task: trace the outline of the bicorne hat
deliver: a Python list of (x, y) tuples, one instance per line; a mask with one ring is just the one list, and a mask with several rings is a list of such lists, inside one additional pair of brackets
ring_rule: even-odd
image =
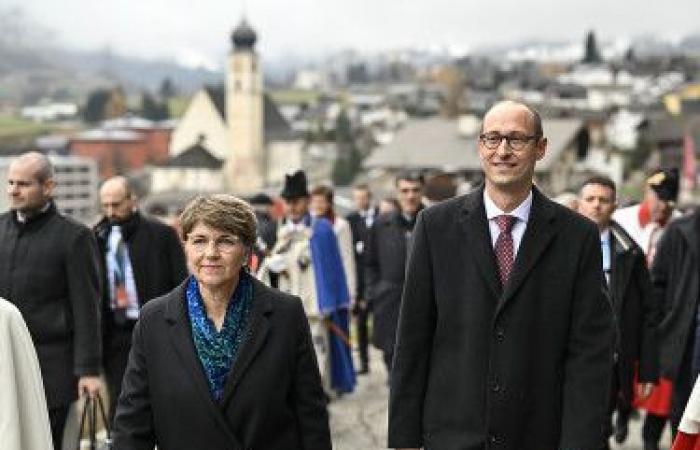
[(285, 175), (285, 181), (283, 189), (280, 195), (283, 198), (288, 200), (291, 199), (303, 197), (308, 197), (309, 195), (307, 184), (307, 179), (304, 171), (299, 170), (291, 175)]
[(653, 172), (646, 182), (657, 195), (660, 200), (668, 202), (675, 202), (678, 196), (679, 190), (679, 170), (676, 168), (662, 170), (660, 169)]

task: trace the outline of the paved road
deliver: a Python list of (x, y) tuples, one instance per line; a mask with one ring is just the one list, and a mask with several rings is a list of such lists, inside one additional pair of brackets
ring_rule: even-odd
[[(378, 351), (372, 353), (372, 372), (368, 375), (359, 377), (357, 390), (353, 393), (333, 402), (329, 406), (334, 447), (335, 450), (381, 450), (386, 448), (387, 400), (388, 390), (386, 386), (386, 373)], [(612, 449), (625, 450), (643, 450), (640, 437), (641, 419), (630, 423), (630, 437), (624, 445), (620, 446), (613, 445)], [(668, 443), (670, 439), (667, 433), (661, 442)], [(660, 448), (668, 450), (667, 445)]]

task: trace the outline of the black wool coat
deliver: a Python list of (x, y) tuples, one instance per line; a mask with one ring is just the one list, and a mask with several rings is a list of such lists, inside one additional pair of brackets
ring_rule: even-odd
[[(163, 295), (169, 292), (177, 286), (186, 278), (188, 273), (185, 257), (180, 239), (173, 228), (157, 220), (148, 218), (136, 211), (122, 226), (123, 237), (126, 242), (134, 276), (140, 306), (152, 299)], [(105, 332), (109, 335), (111, 324), (110, 303), (110, 292), (108, 288), (108, 279), (106, 261), (106, 255), (108, 247), (108, 239), (111, 229), (108, 219), (104, 219), (95, 226), (94, 230), (100, 250), (100, 266), (103, 285), (107, 288), (103, 289), (102, 302), (105, 320)]]
[(401, 294), (403, 289), (408, 242), (410, 237), (405, 221), (399, 213), (392, 213), (378, 216), (368, 234), (364, 264), (365, 268), (365, 297), (372, 305), (373, 320), (372, 341), (375, 346), (385, 352), (393, 351), (401, 301)]
[(48, 210), (23, 224), (18, 222), (13, 211), (0, 215), (0, 296), (16, 305), (24, 317), (36, 348), (49, 407), (66, 406), (77, 398), (77, 378), (86, 375), (98, 375), (101, 363), (100, 305), (100, 285), (97, 246), (89, 228), (60, 214), (52, 203)]
[(251, 332), (247, 341), (242, 345), (226, 382), (223, 401), (218, 405), (213, 399), (193, 343), (185, 296), (185, 282), (167, 295), (146, 303), (134, 330), (132, 347), (115, 418), (114, 445), (115, 450), (152, 450), (155, 444), (160, 450), (190, 450), (195, 449), (222, 450), (331, 450), (331, 443), (325, 399), (307, 320), (300, 300), (265, 286), (253, 279), (253, 303), (250, 320)]
[(638, 363), (638, 382), (654, 382), (658, 381), (659, 365), (659, 357), (657, 328), (660, 320), (660, 311), (656, 299), (652, 296), (651, 281), (644, 253), (620, 225), (614, 222), (610, 225), (611, 235), (611, 267), (609, 291), (615, 314), (618, 331), (616, 354), (617, 358), (617, 374), (621, 388), (622, 401), (630, 405), (633, 398), (635, 367)]
[(700, 268), (700, 211), (696, 211), (691, 215), (674, 220), (668, 226), (658, 243), (651, 271), (654, 297), (661, 306), (662, 318), (659, 327), (661, 366), (661, 374), (670, 379), (674, 379), (680, 367), (686, 347), (690, 339), (694, 339), (694, 327), (698, 304)]
[(551, 201), (533, 188), (533, 202), (527, 226), (508, 283), (501, 288), (484, 206), (482, 189), (428, 208), (419, 215), (408, 260), (391, 381), (388, 436), (390, 448), (424, 448), (428, 450), (479, 450), (486, 449), (529, 450), (594, 450), (601, 449), (611, 376), (614, 322), (611, 305), (605, 293), (598, 228), (592, 222)]

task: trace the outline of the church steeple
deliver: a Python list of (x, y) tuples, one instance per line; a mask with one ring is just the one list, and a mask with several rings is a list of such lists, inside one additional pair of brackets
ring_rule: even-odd
[(253, 50), (257, 39), (257, 35), (254, 29), (250, 26), (245, 17), (244, 17), (231, 35), (231, 39), (234, 49), (238, 51), (243, 50)]
[(226, 81), (226, 118), (231, 152), (227, 161), (226, 172), (230, 188), (239, 194), (255, 192), (262, 188), (264, 182), (265, 170), (263, 123), (263, 77), (259, 59), (253, 48), (257, 40), (257, 34), (244, 18), (232, 33), (231, 37), (233, 48), (228, 57)]

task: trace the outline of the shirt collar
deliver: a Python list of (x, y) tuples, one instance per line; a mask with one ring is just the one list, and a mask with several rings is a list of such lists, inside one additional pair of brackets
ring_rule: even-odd
[(610, 237), (611, 231), (610, 233), (610, 228), (606, 228), (606, 229), (600, 232), (600, 239), (602, 243), (607, 243), (610, 241)]
[(508, 215), (516, 217), (522, 222), (527, 223), (532, 205), (533, 194), (531, 189), (525, 200), (513, 210), (509, 213), (502, 211), (491, 199), (484, 188), (483, 196), (487, 219), (489, 221), (500, 215)]

